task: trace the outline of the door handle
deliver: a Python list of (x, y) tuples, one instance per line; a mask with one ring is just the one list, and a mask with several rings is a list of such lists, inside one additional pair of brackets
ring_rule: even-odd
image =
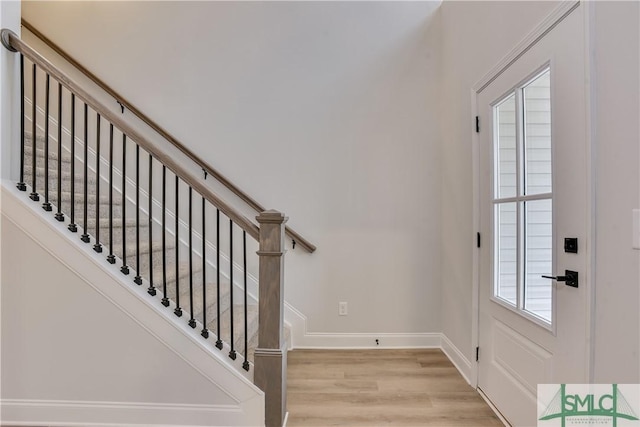
[(579, 277), (578, 272), (569, 270), (565, 270), (565, 276), (548, 276), (544, 275), (541, 277), (545, 278), (555, 280), (559, 282), (564, 282), (568, 286), (578, 288), (579, 282)]

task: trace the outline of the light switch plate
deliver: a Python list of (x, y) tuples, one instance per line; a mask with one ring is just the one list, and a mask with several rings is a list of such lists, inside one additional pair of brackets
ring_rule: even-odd
[(633, 224), (632, 228), (633, 238), (633, 249), (640, 250), (640, 209), (633, 209)]

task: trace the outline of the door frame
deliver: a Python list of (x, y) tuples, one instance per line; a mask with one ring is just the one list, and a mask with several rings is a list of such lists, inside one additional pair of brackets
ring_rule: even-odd
[[(478, 115), (477, 99), (479, 94), (544, 36), (578, 7), (583, 8), (584, 20), (585, 72), (584, 89), (585, 93), (587, 165), (587, 207), (589, 211), (587, 218), (587, 245), (582, 246), (586, 252), (587, 266), (584, 282), (581, 277), (581, 285), (587, 287), (586, 308), (587, 335), (586, 340), (589, 350), (586, 356), (586, 377), (589, 383), (593, 382), (593, 368), (594, 350), (593, 339), (595, 327), (594, 305), (595, 301), (595, 240), (596, 236), (595, 223), (595, 213), (596, 191), (594, 175), (595, 130), (595, 80), (594, 67), (595, 34), (594, 30), (595, 2), (578, 0), (563, 2), (559, 5), (494, 67), (471, 87), (471, 116), (470, 121), (473, 125), (471, 131), (473, 191), (473, 228), (475, 232), (480, 232), (480, 139), (475, 127), (475, 119)], [(480, 290), (479, 275), (479, 249), (476, 245), (476, 236), (472, 236), (472, 349), (479, 347), (479, 321), (480, 313), (479, 294)], [(477, 361), (471, 361), (470, 383), (474, 388), (478, 388), (478, 373), (479, 365)], [(483, 236), (483, 241), (487, 241), (488, 236)]]

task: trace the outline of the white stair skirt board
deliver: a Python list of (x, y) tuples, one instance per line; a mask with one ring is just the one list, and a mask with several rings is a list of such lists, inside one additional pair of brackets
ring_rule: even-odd
[[(2, 425), (123, 425), (142, 424), (188, 425), (264, 425), (264, 395), (250, 380), (251, 373), (246, 373), (241, 369), (242, 359), (233, 361), (214, 347), (215, 339), (204, 340), (199, 334), (199, 329), (191, 329), (184, 319), (167, 314), (168, 309), (160, 304), (160, 295), (153, 297), (146, 293), (147, 284), (138, 287), (131, 284), (131, 276), (123, 276), (119, 270), (106, 262), (104, 254), (95, 253), (90, 245), (79, 244), (79, 235), (67, 230), (68, 221), (58, 222), (37, 203), (29, 200), (24, 193), (17, 190), (14, 182), (2, 181), (2, 216), (24, 236), (30, 240), (30, 245), (66, 270), (83, 289), (92, 291), (90, 295), (96, 295), (102, 306), (108, 307), (115, 319), (128, 319), (146, 341), (161, 349), (161, 353), (178, 360), (183, 370), (220, 396), (221, 401), (193, 404), (174, 402), (97, 401), (88, 396), (86, 401), (52, 400), (31, 399), (26, 396), (15, 399), (3, 389), (5, 398), (2, 402)], [(168, 376), (171, 382), (171, 367), (167, 366), (166, 371), (158, 372), (159, 377)], [(111, 360), (96, 360), (96, 367), (105, 366)], [(101, 339), (90, 335), (90, 339)]]
[[(43, 426), (50, 427), (54, 426), (67, 427), (75, 426), (82, 427), (96, 426), (130, 427), (133, 422), (128, 420), (141, 420), (143, 424), (135, 422), (136, 427), (149, 426), (157, 426), (160, 422), (164, 426), (187, 426), (191, 427), (208, 426), (207, 420), (224, 420), (221, 425), (233, 425), (226, 423), (239, 415), (240, 410), (236, 406), (214, 405), (159, 404), (112, 402), (92, 402), (33, 400), (2, 400), (2, 425), (23, 426)], [(198, 424), (184, 424), (187, 419), (201, 420)], [(84, 422), (88, 419), (95, 419), (106, 420), (103, 422)], [(149, 420), (155, 420), (158, 424), (147, 424)], [(116, 419), (123, 420), (119, 422), (109, 421)], [(63, 421), (48, 421), (50, 420), (65, 420)]]

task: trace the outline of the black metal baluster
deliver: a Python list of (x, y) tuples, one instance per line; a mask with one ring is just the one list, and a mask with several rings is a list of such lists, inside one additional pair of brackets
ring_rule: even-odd
[[(21, 122), (20, 120), (21, 129), (20, 164), (20, 180), (17, 184), (17, 188), (21, 191), (26, 191), (26, 186), (24, 177), (25, 149), (25, 111), (24, 88), (25, 84), (24, 65), (24, 56), (20, 53), (20, 88)], [(32, 144), (34, 150), (36, 145)]]
[(113, 252), (114, 248), (113, 241), (113, 156), (114, 146), (113, 135), (114, 127), (112, 123), (110, 123), (109, 142), (109, 254), (107, 257), (107, 261), (111, 264), (115, 264), (116, 260), (115, 256)]
[(49, 200), (49, 144), (50, 100), (50, 75), (46, 73), (45, 98), (45, 130), (44, 165), (44, 193), (45, 201), (42, 206), (44, 210), (48, 212), (52, 211), (52, 206)]
[(126, 194), (126, 138), (127, 140), (126, 134), (123, 133), (122, 146), (122, 227), (122, 256), (123, 264), (121, 268), (121, 272), (126, 275), (130, 274), (130, 271), (126, 261), (126, 230), (127, 226), (126, 219), (126, 205), (127, 203)]
[(166, 166), (163, 165), (162, 170), (162, 251), (163, 287), (163, 295), (162, 304), (166, 307), (170, 306), (169, 300), (167, 296), (167, 271), (166, 248)]
[(229, 261), (230, 291), (230, 351), (229, 356), (232, 360), (236, 360), (236, 352), (234, 348), (234, 304), (233, 291), (234, 287), (233, 276), (233, 223), (231, 219), (229, 221)]
[(147, 291), (150, 295), (155, 296), (156, 294), (156, 288), (154, 287), (153, 276), (153, 261), (152, 238), (153, 238), (152, 231), (153, 218), (152, 214), (153, 202), (153, 196), (152, 175), (153, 171), (152, 167), (153, 163), (153, 158), (151, 154), (149, 154), (149, 173), (148, 177), (149, 181), (148, 196), (148, 233), (149, 255), (149, 287)]
[(97, 113), (96, 118), (96, 165), (96, 192), (95, 196), (96, 228), (95, 243), (93, 248), (95, 252), (101, 253), (103, 249), (100, 240), (100, 179), (101, 181), (100, 172), (100, 164), (101, 160), (100, 153), (100, 129), (101, 117), (99, 113)]
[(246, 231), (243, 230), (243, 259), (244, 301), (244, 357), (243, 368), (248, 372), (250, 365), (248, 359), (248, 314), (247, 310), (248, 306), (247, 289), (247, 261), (246, 238)]
[(86, 243), (90, 243), (90, 238), (88, 232), (88, 144), (89, 146), (88, 137), (88, 105), (84, 102), (84, 175), (83, 179), (84, 183), (84, 198), (83, 215), (84, 233), (81, 237), (81, 240)]
[(36, 182), (37, 160), (36, 156), (37, 146), (37, 125), (36, 127), (37, 119), (37, 111), (36, 106), (37, 102), (36, 95), (36, 76), (37, 70), (35, 62), (32, 69), (32, 191), (30, 195), (30, 199), (34, 201), (39, 201), (39, 196), (36, 190)]
[(175, 257), (176, 261), (175, 266), (175, 275), (176, 303), (176, 308), (173, 313), (180, 318), (182, 315), (182, 310), (180, 306), (179, 279), (179, 205), (178, 201), (179, 195), (179, 179), (177, 175), (175, 177), (175, 209), (174, 213), (175, 219)]
[(222, 351), (223, 343), (221, 339), (221, 321), (220, 288), (220, 213), (219, 209), (216, 209), (216, 277), (216, 282), (217, 308), (217, 316), (216, 320), (217, 326), (217, 336), (216, 347)]
[(61, 211), (62, 187), (62, 85), (60, 82), (58, 85), (58, 127), (57, 131), (58, 149), (58, 165), (57, 174), (58, 178), (57, 195), (57, 212), (55, 215), (55, 219), (60, 222), (64, 221), (64, 215)]
[(77, 232), (77, 226), (75, 223), (75, 144), (75, 94), (71, 93), (71, 136), (70, 140), (71, 146), (71, 165), (70, 188), (70, 195), (71, 199), (70, 210), (70, 222), (68, 229), (72, 232)]
[(134, 283), (141, 286), (142, 282), (140, 267), (141, 269), (140, 260), (140, 224), (139, 211), (140, 213), (139, 198), (140, 193), (139, 184), (139, 146), (140, 145), (136, 144), (136, 168), (135, 172), (136, 190), (136, 213), (135, 217), (136, 227), (136, 270), (137, 274), (134, 279)]
[(209, 332), (207, 328), (207, 320), (206, 313), (207, 309), (206, 298), (206, 224), (205, 217), (206, 219), (205, 205), (206, 201), (204, 197), (202, 197), (202, 270), (203, 268), (202, 275), (203, 275), (202, 282), (203, 288), (202, 292), (203, 302), (203, 328), (200, 334), (205, 338), (209, 338)]
[(192, 232), (192, 189), (193, 188), (189, 187), (188, 199), (189, 219), (188, 223), (189, 235), (188, 241), (189, 243), (189, 288), (190, 310), (190, 319), (188, 323), (190, 327), (195, 328), (196, 326), (196, 322), (194, 318), (193, 299), (193, 261)]

